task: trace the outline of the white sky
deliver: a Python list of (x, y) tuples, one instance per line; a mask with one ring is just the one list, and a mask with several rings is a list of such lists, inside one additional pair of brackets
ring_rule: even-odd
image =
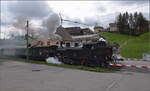
[[(81, 20), (79, 21), (85, 23), (89, 24), (90, 22), (93, 23), (98, 22), (100, 26), (107, 27), (109, 26), (109, 23), (114, 22), (118, 14), (121, 13), (128, 11), (129, 13), (133, 13), (137, 11), (138, 12), (142, 12), (145, 17), (148, 18), (149, 18), (149, 7), (148, 0), (145, 3), (138, 1), (131, 2), (131, 3), (128, 1), (123, 2), (119, 1), (45, 1), (48, 5), (50, 9), (57, 13), (61, 13), (63, 18), (67, 19), (76, 20)], [(1, 31), (6, 33), (7, 34), (9, 26), (10, 28), (12, 23), (12, 22), (14, 19), (14, 18), (13, 14), (10, 13), (7, 8), (8, 4), (6, 3), (10, 2), (9, 3), (13, 1), (3, 1), (1, 4), (1, 22), (8, 23), (10, 24), (1, 25)], [(40, 25), (40, 20), (33, 19), (32, 22), (33, 23), (37, 24), (35, 25)], [(71, 26), (69, 25), (68, 25), (64, 23), (64, 26)], [(4, 37), (4, 34), (2, 34), (2, 37)], [(42, 21), (42, 18), (41, 19)]]
[[(86, 17), (102, 16), (106, 16), (106, 15), (115, 13), (116, 12), (126, 12), (126, 11), (130, 12), (134, 12), (139, 11), (144, 13), (148, 13), (149, 6), (144, 4), (139, 6), (135, 4), (136, 5), (129, 6), (117, 5), (116, 6), (115, 1), (48, 1), (48, 3), (54, 10), (55, 11), (59, 13), (59, 12), (63, 14), (64, 15), (68, 16), (72, 18), (76, 18), (77, 17), (83, 19)], [(104, 8), (107, 10), (102, 11), (98, 10), (98, 6), (100, 8)]]

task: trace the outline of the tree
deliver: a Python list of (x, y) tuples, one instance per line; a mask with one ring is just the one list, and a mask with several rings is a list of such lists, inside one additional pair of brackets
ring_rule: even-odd
[(119, 33), (122, 33), (122, 14), (120, 13), (117, 19), (117, 26)]
[(134, 26), (133, 17), (132, 13), (130, 13), (129, 18), (129, 29), (130, 27), (129, 35), (132, 35), (133, 33)]
[(146, 32), (148, 32), (149, 27), (148, 20), (146, 20), (146, 19), (140, 11), (139, 15), (136, 11), (133, 15), (132, 13), (128, 14), (128, 12), (122, 14), (120, 13), (117, 19), (117, 27), (119, 31), (119, 33), (124, 34), (137, 36)]
[(125, 31), (124, 29), (125, 33), (125, 34), (129, 34), (129, 15), (127, 11), (125, 14), (125, 15), (124, 19), (125, 17), (124, 21)]
[(136, 35), (138, 35), (142, 34), (146, 32), (148, 32), (148, 21), (144, 18), (142, 13), (140, 12), (137, 19), (137, 26)]

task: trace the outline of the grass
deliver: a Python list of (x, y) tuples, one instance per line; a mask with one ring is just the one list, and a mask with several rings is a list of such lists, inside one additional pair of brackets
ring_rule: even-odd
[(149, 35), (150, 37), (150, 32), (140, 35), (142, 36), (136, 37), (125, 35), (113, 33), (103, 32), (100, 34), (105, 37), (111, 45), (113, 42), (116, 42), (120, 44), (120, 45), (124, 43), (126, 41), (130, 39), (132, 41), (130, 41), (125, 45), (121, 48), (121, 54), (123, 57), (130, 58), (135, 58), (140, 59), (142, 58), (142, 54), (145, 53), (150, 53), (150, 40)]
[(104, 32), (99, 33), (107, 39), (105, 40), (109, 40), (107, 41), (111, 44), (114, 42), (119, 43), (119, 45), (123, 44), (124, 42), (130, 39), (132, 39), (136, 37), (126, 35), (113, 33), (105, 32)]
[(121, 55), (128, 58), (138, 58), (138, 59), (142, 58), (142, 54), (145, 53), (150, 53), (150, 39), (149, 41), (150, 32), (146, 33), (136, 38), (131, 41), (126, 45), (122, 47), (121, 51)]
[(44, 61), (35, 61), (31, 60), (19, 59), (15, 59), (16, 61), (30, 63), (37, 64), (41, 64), (51, 66), (60, 67), (73, 69), (78, 70), (91, 71), (96, 72), (100, 72), (109, 73), (114, 72), (114, 70), (106, 68), (94, 67), (78, 66), (74, 65), (60, 64), (56, 64), (48, 63)]

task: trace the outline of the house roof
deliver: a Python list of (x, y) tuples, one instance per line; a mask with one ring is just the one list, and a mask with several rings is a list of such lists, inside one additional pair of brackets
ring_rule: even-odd
[[(64, 28), (61, 26), (57, 28), (56, 33), (57, 34), (62, 37), (62, 40), (71, 40), (76, 39), (89, 38), (94, 38), (98, 36), (97, 34), (83, 35), (72, 35), (68, 32), (69, 31), (67, 30), (72, 28)], [(85, 31), (90, 29), (87, 28), (85, 29), (79, 29), (83, 31), (85, 30)], [(75, 29), (74, 31), (76, 31)], [(78, 27), (77, 26), (77, 28), (78, 28)], [(73, 31), (74, 30), (72, 30), (72, 31)]]
[(83, 35), (83, 30), (79, 27), (68, 27), (64, 29), (69, 33), (69, 34), (74, 36), (75, 35)]
[(61, 36), (62, 40), (72, 40), (72, 38), (70, 34), (68, 33), (66, 29), (61, 26), (57, 28), (56, 33), (57, 34), (60, 36)]
[(94, 29), (105, 29), (103, 27), (99, 26), (95, 26)]
[(109, 26), (112, 27), (116, 27), (118, 25), (115, 23), (110, 23)]

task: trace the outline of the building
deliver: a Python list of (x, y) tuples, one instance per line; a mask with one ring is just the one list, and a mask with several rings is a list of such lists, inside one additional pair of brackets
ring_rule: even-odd
[(69, 33), (69, 34), (73, 36), (84, 35), (93, 34), (93, 30), (92, 32), (89, 28), (83, 28), (83, 29), (79, 27), (68, 27), (63, 29), (65, 30), (65, 31)]
[[(82, 47), (83, 44), (86, 43), (94, 41), (98, 39), (99, 39), (99, 35), (97, 34), (91, 34), (90, 31), (92, 31), (87, 28), (83, 29), (81, 29), (78, 27), (67, 28), (63, 28), (61, 25), (60, 27), (58, 27), (55, 33), (56, 34), (60, 36), (62, 38), (59, 40), (51, 40), (53, 39), (43, 40), (42, 41), (38, 40), (40, 41), (36, 40), (31, 43), (32, 48), (33, 47), (35, 46), (40, 47), (48, 46), (57, 45), (59, 47)], [(71, 30), (72, 29), (74, 30)]]
[(114, 32), (118, 31), (117, 26), (117, 24), (115, 23), (110, 23), (109, 26), (109, 30), (110, 32)]
[[(61, 36), (62, 40), (68, 41), (72, 40), (72, 37), (70, 36), (72, 36), (70, 32), (68, 32), (68, 29), (64, 28), (61, 26), (59, 27), (58, 27), (55, 33), (55, 34), (59, 34), (57, 35)], [(70, 29), (69, 31), (71, 31)], [(75, 33), (75, 35), (76, 35), (76, 34)]]
[(94, 41), (98, 39), (99, 39), (99, 35), (97, 34), (91, 34), (89, 35), (82, 35), (76, 36), (72, 36), (73, 41), (79, 41), (83, 43), (86, 43)]
[[(62, 38), (60, 42), (60, 46), (63, 47), (67, 46), (71, 46), (72, 42), (73, 38), (72, 40), (72, 34), (71, 36), (72, 32), (74, 36), (74, 34), (77, 35), (72, 31), (71, 30), (69, 27), (68, 29), (64, 28), (61, 26), (57, 28), (56, 33), (57, 34)], [(68, 33), (68, 31), (69, 31), (69, 32)], [(71, 32), (71, 33), (70, 34), (70, 32)]]
[(94, 32), (88, 28), (83, 28), (85, 29), (82, 29), (84, 35), (87, 35), (94, 34)]
[[(78, 32), (75, 31), (79, 31), (77, 30), (72, 30), (72, 31), (71, 33), (68, 32), (68, 29), (70, 29), (72, 28), (64, 28), (61, 26), (56, 30), (56, 34), (57, 34), (62, 37), (62, 40), (60, 44), (63, 44), (59, 46), (67, 47), (65, 46), (70, 47), (75, 47), (80, 46), (80, 47), (85, 43), (89, 42), (94, 41), (99, 38), (99, 35), (95, 34), (92, 34), (88, 32), (92, 30), (87, 29), (89, 28), (84, 29), (80, 29), (79, 32), (80, 30), (84, 33), (82, 34), (81, 32), (81, 34)], [(73, 29), (75, 29), (74, 27)], [(79, 29), (78, 27), (77, 29)], [(71, 31), (71, 30), (70, 30), (69, 31)]]
[(104, 28), (100, 26), (95, 26), (94, 29), (94, 33), (97, 33), (105, 31), (104, 30)]
[(79, 27), (68, 27), (63, 29), (65, 29), (65, 31), (66, 31), (71, 35), (75, 36), (78, 35), (83, 35), (83, 30)]
[(32, 41), (32, 42), (30, 46), (31, 47), (43, 47), (57, 45), (58, 46), (59, 45), (59, 41), (49, 40), (41, 40), (43, 41), (39, 40), (36, 40)]

